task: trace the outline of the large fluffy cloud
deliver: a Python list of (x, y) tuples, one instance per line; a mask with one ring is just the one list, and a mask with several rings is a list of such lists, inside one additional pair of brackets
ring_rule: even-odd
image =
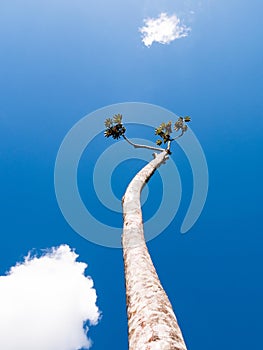
[(8, 274), (0, 277), (0, 349), (11, 350), (74, 350), (91, 347), (91, 342), (87, 335), (88, 328), (82, 326), (88, 322), (92, 325), (96, 325), (99, 319), (99, 311), (96, 305), (96, 292), (91, 278), (84, 275), (87, 264), (76, 261), (77, 256), (66, 244), (57, 248), (53, 248), (40, 257), (26, 257), (24, 262), (11, 268)]
[(154, 41), (163, 44), (168, 44), (173, 41), (177, 39), (185, 37), (189, 34), (190, 28), (183, 25), (179, 19), (176, 14), (169, 16), (165, 13), (161, 13), (157, 18), (148, 18), (144, 20), (144, 26), (138, 30), (142, 33), (142, 40), (145, 46), (150, 47)]

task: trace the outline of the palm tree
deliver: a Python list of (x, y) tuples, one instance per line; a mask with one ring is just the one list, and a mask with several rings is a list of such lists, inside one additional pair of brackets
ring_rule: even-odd
[[(104, 135), (107, 137), (111, 136), (116, 139), (122, 137), (133, 146), (137, 148), (141, 147), (151, 149), (161, 153), (154, 153), (154, 159), (138, 172), (129, 184), (122, 201), (124, 222), (122, 240), (125, 275), (127, 312), (128, 318), (129, 346), (129, 350), (186, 350), (186, 346), (170, 302), (161, 284), (147, 248), (144, 236), (143, 224), (140, 200), (140, 194), (143, 187), (149, 180), (157, 168), (163, 164), (167, 159), (170, 153), (170, 145), (173, 140), (171, 137), (171, 122), (162, 125), (156, 129), (156, 135), (159, 135), (163, 140), (157, 140), (156, 144), (167, 143), (167, 149), (135, 144), (124, 135), (126, 130), (122, 123), (122, 115), (115, 115), (112, 121), (110, 118), (105, 121), (106, 130)], [(188, 116), (184, 118), (179, 118), (175, 125), (175, 130), (183, 132), (177, 137), (181, 137), (188, 127), (183, 123), (191, 120)]]

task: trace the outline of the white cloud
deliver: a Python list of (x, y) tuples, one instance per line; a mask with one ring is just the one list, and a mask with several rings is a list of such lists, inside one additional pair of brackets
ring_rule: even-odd
[(0, 277), (0, 349), (11, 350), (76, 350), (82, 348), (90, 348), (91, 342), (87, 335), (88, 328), (84, 329), (83, 324), (88, 321), (92, 325), (96, 325), (100, 315), (96, 303), (97, 298), (92, 279), (83, 275), (87, 265), (76, 261), (77, 255), (66, 244), (56, 248), (52, 248), (39, 258), (27, 256), (22, 264), (18, 264), (10, 269), (8, 275)]
[(182, 24), (180, 20), (176, 14), (169, 16), (165, 13), (161, 13), (157, 18), (148, 18), (144, 20), (144, 26), (138, 30), (142, 33), (142, 40), (145, 46), (150, 47), (154, 41), (163, 44), (168, 44), (174, 40), (188, 36), (189, 32), (191, 29)]

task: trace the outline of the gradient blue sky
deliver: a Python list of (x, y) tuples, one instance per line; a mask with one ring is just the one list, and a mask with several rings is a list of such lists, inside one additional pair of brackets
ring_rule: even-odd
[[(88, 273), (93, 277), (98, 295), (98, 305), (104, 315), (99, 325), (91, 329), (90, 335), (94, 342), (93, 349), (127, 349), (127, 334), (122, 255), (121, 250), (104, 248), (86, 241), (68, 226), (57, 205), (53, 181), (54, 165), (58, 148), (68, 130), (81, 118), (94, 110), (115, 103), (133, 101), (153, 103), (183, 115), (192, 115), (191, 126), (203, 147), (208, 163), (210, 178), (209, 194), (203, 213), (193, 228), (185, 235), (179, 234), (179, 229), (189, 202), (192, 184), (184, 155), (178, 151), (178, 167), (185, 174), (186, 190), (178, 213), (173, 223), (159, 236), (148, 244), (161, 280), (174, 307), (190, 350), (259, 349), (262, 342), (262, 271), (262, 139), (263, 124), (262, 119), (262, 19), (263, 3), (259, 0), (243, 1), (237, 0), (197, 1), (106, 1), (30, 0), (18, 1), (2, 0), (0, 4), (0, 117), (1, 205), (0, 268), (2, 274), (32, 248), (45, 248), (65, 243), (75, 248), (81, 259), (89, 264)], [(153, 44), (149, 49), (143, 45), (138, 30), (146, 16), (158, 16), (160, 12), (177, 13), (192, 30), (188, 37), (180, 39), (168, 45)], [(158, 181), (153, 182), (150, 191), (158, 190)], [(84, 190), (84, 177), (80, 175), (80, 187)], [(85, 171), (83, 163), (79, 170)]]

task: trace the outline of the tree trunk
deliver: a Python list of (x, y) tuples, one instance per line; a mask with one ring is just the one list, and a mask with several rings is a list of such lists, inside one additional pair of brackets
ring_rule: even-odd
[(122, 240), (125, 274), (127, 311), (128, 319), (129, 345), (129, 350), (186, 350), (186, 346), (170, 302), (160, 282), (147, 248), (144, 237), (140, 199), (140, 194), (143, 187), (157, 169), (167, 159), (167, 152), (165, 151), (159, 154), (138, 173), (130, 183), (123, 198), (123, 208), (124, 224)]

